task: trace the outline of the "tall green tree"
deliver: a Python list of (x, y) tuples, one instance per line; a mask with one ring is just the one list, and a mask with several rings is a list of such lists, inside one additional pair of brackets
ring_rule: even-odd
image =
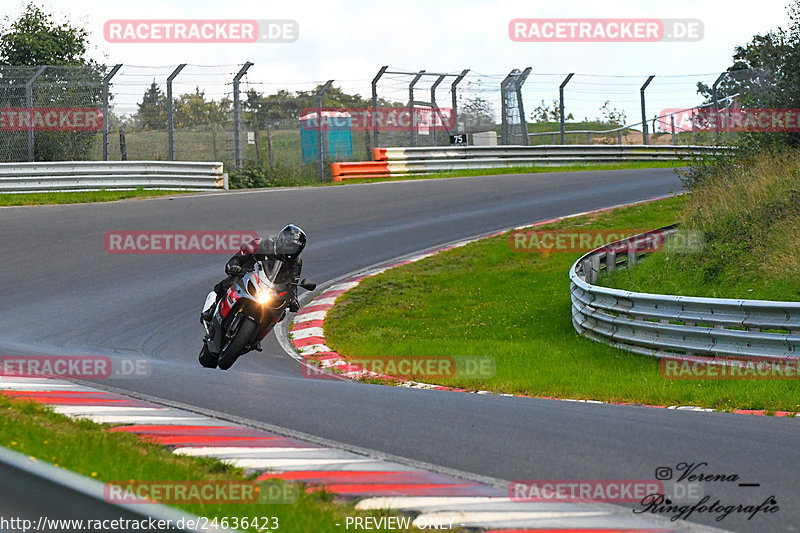
[[(12, 106), (26, 106), (25, 84), (35, 71), (34, 67), (49, 65), (34, 85), (33, 105), (39, 107), (98, 107), (101, 101), (103, 75), (105, 67), (88, 58), (89, 40), (85, 28), (57, 21), (54, 15), (30, 2), (17, 20), (5, 19), (0, 31), (0, 66), (3, 70), (0, 80), (0, 102)], [(97, 137), (94, 132), (66, 132), (48, 131), (35, 133), (34, 158), (39, 161), (88, 159)], [(0, 136), (0, 160), (13, 161), (27, 158), (27, 133), (9, 133)]]
[[(745, 107), (800, 108), (800, 0), (792, 0), (787, 7), (788, 17), (788, 25), (766, 33), (755, 35), (747, 44), (735, 47), (731, 65), (727, 70), (727, 74), (719, 84), (717, 94), (718, 100), (736, 94), (739, 105)], [(769, 146), (775, 147), (786, 146), (800, 147), (800, 133), (767, 133), (759, 132), (740, 136), (743, 143), (760, 149)], [(706, 102), (711, 103), (712, 90), (710, 86), (700, 83), (697, 91), (706, 97)]]
[(137, 129), (146, 130), (162, 130), (167, 128), (167, 100), (165, 95), (154, 80), (145, 92), (141, 103), (137, 104), (137, 111), (134, 122)]
[(43, 10), (33, 3), (29, 3), (18, 20), (12, 21), (6, 18), (6, 26), (0, 35), (0, 64), (17, 66), (58, 65), (94, 65), (87, 55), (89, 44), (88, 32), (84, 29), (64, 22), (60, 23), (56, 21), (53, 15)]

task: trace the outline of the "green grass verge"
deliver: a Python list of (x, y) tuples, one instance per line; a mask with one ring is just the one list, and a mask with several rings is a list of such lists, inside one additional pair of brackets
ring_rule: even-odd
[(145, 198), (199, 191), (171, 191), (149, 190), (112, 191), (106, 190), (104, 191), (49, 192), (10, 194), (0, 194), (0, 206), (25, 206), (32, 205), (65, 204), (104, 202), (133, 198)]
[[(55, 413), (47, 406), (27, 401), (11, 400), (0, 394), (0, 445), (55, 465), (104, 482), (133, 480), (168, 481), (200, 480), (207, 481), (239, 481), (252, 480), (254, 476), (246, 476), (242, 469), (232, 467), (214, 459), (176, 455), (160, 445), (144, 442), (133, 434), (107, 431), (108, 426), (85, 420), (74, 420)], [(263, 517), (278, 517), (279, 530), (297, 532), (330, 532), (341, 531), (346, 516), (385, 516), (384, 512), (364, 513), (356, 510), (350, 505), (335, 503), (330, 493), (320, 492), (308, 494), (300, 490), (298, 500), (292, 504), (262, 503), (235, 503), (179, 504), (171, 505), (203, 517), (235, 517), (253, 519)]]
[[(444, 385), (538, 396), (671, 405), (692, 405), (722, 409), (755, 409), (800, 411), (800, 384), (795, 381), (668, 381), (660, 376), (658, 360), (606, 346), (577, 335), (572, 327), (568, 269), (581, 253), (519, 253), (511, 250), (507, 235), (479, 241), (363, 280), (360, 285), (342, 296), (325, 321), (326, 343), (345, 357), (384, 356), (491, 356), (495, 359), (496, 373), (491, 379), (444, 378), (437, 381)], [(680, 217), (683, 196), (560, 221), (541, 229), (632, 229), (664, 227)]]

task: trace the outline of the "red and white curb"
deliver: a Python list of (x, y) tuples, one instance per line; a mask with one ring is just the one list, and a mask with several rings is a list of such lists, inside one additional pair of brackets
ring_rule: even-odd
[(698, 526), (687, 524), (672, 524), (663, 519), (633, 515), (629, 510), (587, 503), (521, 502), (509, 499), (508, 491), (497, 487), (313, 443), (171, 407), (57, 379), (0, 376), (0, 394), (13, 399), (32, 401), (53, 406), (55, 411), (73, 418), (84, 418), (114, 425), (108, 431), (132, 433), (145, 440), (163, 445), (180, 455), (210, 457), (259, 473), (258, 480), (278, 479), (302, 483), (309, 492), (323, 489), (355, 504), (358, 510), (392, 509), (407, 517), (414, 527), (445, 529), (460, 527), (473, 530), (516, 531), (623, 531), (627, 532), (684, 531)]
[[(337, 299), (348, 291), (358, 286), (363, 279), (377, 275), (390, 269), (419, 261), (445, 251), (460, 247), (473, 242), (505, 234), (509, 231), (526, 229), (584, 215), (600, 213), (623, 207), (647, 203), (674, 196), (669, 195), (638, 202), (618, 205), (533, 223), (464, 240), (400, 260), (379, 265), (347, 278), (332, 285), (314, 298), (295, 315), (290, 330), (290, 340), (295, 350), (310, 367), (321, 369), (310, 377), (324, 377), (327, 372), (330, 376), (359, 380), (367, 378), (391, 382), (403, 387), (463, 392), (504, 396), (557, 400), (574, 402), (647, 407), (699, 412), (714, 412), (718, 410), (693, 406), (663, 406), (621, 402), (569, 399), (550, 397), (536, 397), (518, 394), (499, 393), (483, 390), (471, 390), (417, 382), (394, 376), (385, 375), (366, 370), (348, 361), (326, 344), (324, 333), (324, 322), (328, 313), (334, 306)], [(732, 413), (743, 414), (766, 415), (767, 410), (731, 410)], [(772, 416), (800, 418), (800, 413), (777, 411)]]

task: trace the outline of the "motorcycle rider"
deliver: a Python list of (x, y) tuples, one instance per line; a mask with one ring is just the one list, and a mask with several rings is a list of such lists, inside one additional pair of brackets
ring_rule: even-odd
[[(278, 282), (292, 282), (288, 289), (289, 293), (288, 309), (292, 312), (296, 312), (300, 308), (297, 299), (297, 283), (299, 283), (303, 260), (299, 257), (305, 246), (307, 238), (303, 230), (293, 224), (288, 224), (276, 235), (264, 239), (256, 238), (249, 242), (242, 244), (240, 251), (230, 258), (226, 265), (225, 270), (227, 277), (215, 285), (213, 289), (216, 295), (216, 301), (207, 309), (201, 313), (201, 320), (210, 323), (217, 305), (234, 282), (253, 267), (256, 261), (267, 261), (267, 267), (273, 266), (268, 263), (278, 260), (286, 264), (279, 274)], [(256, 349), (260, 351), (260, 343)]]

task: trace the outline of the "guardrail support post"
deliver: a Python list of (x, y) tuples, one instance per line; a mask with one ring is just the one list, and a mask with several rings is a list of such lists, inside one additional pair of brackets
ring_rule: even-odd
[[(47, 67), (48, 66), (41, 66), (27, 82), (25, 87), (26, 91), (26, 103), (28, 110), (29, 116), (32, 116), (33, 101), (32, 88), (33, 84), (37, 80)], [(27, 141), (28, 161), (33, 162), (34, 160), (34, 133), (32, 128), (27, 133)]]
[(379, 136), (377, 120), (375, 118), (377, 114), (378, 95), (377, 94), (377, 84), (382, 76), (388, 68), (388, 65), (381, 68), (373, 79), (371, 84), (372, 90), (372, 108), (373, 114), (371, 118), (373, 126), (373, 147), (375, 148), (379, 147), (378, 135)]
[(108, 162), (109, 156), (108, 152), (109, 144), (108, 136), (109, 134), (109, 118), (108, 114), (109, 98), (108, 90), (110, 81), (122, 66), (122, 64), (116, 64), (111, 70), (103, 79), (102, 95), (103, 101), (103, 106), (102, 110), (103, 116), (103, 131), (102, 135), (103, 153), (103, 160)]
[(651, 82), (654, 79), (655, 75), (650, 75), (640, 89), (641, 112), (642, 116), (642, 125), (643, 145), (649, 145), (649, 139), (647, 123), (645, 107), (645, 91), (648, 86)]
[(172, 82), (186, 65), (187, 64), (181, 64), (167, 77), (167, 108), (168, 130), (168, 158), (170, 161), (174, 161), (174, 120), (173, 109), (172, 86)]
[(411, 116), (411, 146), (414, 147), (417, 145), (417, 127), (415, 110), (414, 87), (426, 71), (421, 69), (414, 77), (409, 84), (409, 105)]
[[(457, 86), (464, 78), (468, 73), (470, 69), (465, 69), (454, 80), (451, 85), (451, 92), (453, 124), (455, 129), (454, 133), (459, 133), (457, 109)], [(463, 132), (466, 133), (466, 125)]]
[(562, 145), (566, 144), (565, 137), (565, 116), (564, 93), (564, 89), (575, 73), (570, 73), (560, 85), (559, 88), (559, 103), (560, 125), (560, 139)]
[(233, 79), (233, 101), (234, 123), (234, 139), (235, 165), (237, 169), (242, 169), (241, 139), (241, 113), (240, 90), (239, 91), (240, 80), (254, 63), (247, 61)]
[(317, 140), (318, 162), (318, 179), (321, 183), (324, 179), (324, 173), (325, 147), (327, 139), (323, 139), (323, 132), (322, 101), (323, 95), (335, 80), (329, 80), (316, 92), (317, 116)]

